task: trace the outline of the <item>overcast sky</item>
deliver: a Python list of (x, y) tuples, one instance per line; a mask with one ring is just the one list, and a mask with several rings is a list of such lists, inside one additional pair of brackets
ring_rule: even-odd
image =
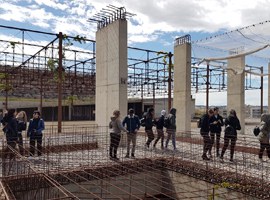
[[(174, 38), (186, 34), (190, 34), (193, 40), (204, 38), (210, 35), (216, 34), (265, 21), (270, 19), (270, 0), (120, 0), (116, 1), (110, 0), (0, 0), (1, 5), (0, 10), (0, 24), (50, 32), (58, 32), (60, 31), (69, 35), (77, 35), (86, 36), (90, 39), (95, 39), (96, 24), (87, 23), (87, 19), (91, 17), (105, 7), (110, 4), (117, 6), (124, 6), (128, 12), (136, 14), (129, 22), (128, 27), (128, 39), (129, 45), (136, 47), (141, 47), (158, 50), (172, 51)], [(227, 103), (213, 101), (213, 104), (220, 104)], [(246, 100), (251, 104), (256, 103), (250, 100)]]

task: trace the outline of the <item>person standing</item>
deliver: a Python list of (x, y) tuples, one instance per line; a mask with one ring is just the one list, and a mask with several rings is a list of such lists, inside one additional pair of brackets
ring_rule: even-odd
[(159, 140), (160, 138), (161, 140), (161, 149), (164, 149), (164, 133), (163, 129), (164, 125), (164, 121), (166, 113), (166, 111), (164, 110), (161, 111), (161, 116), (159, 118), (156, 123), (157, 137), (154, 143), (153, 147), (155, 148), (157, 143)]
[(260, 132), (258, 136), (259, 142), (260, 142), (259, 159), (262, 161), (264, 151), (266, 148), (268, 158), (270, 158), (270, 146), (269, 142), (270, 124), (270, 114), (262, 114), (261, 116), (261, 120), (259, 128)]
[(22, 133), (22, 131), (25, 131), (27, 126), (27, 116), (25, 112), (26, 111), (20, 111), (16, 116), (17, 121), (18, 137), (18, 141), (19, 151), (21, 155), (24, 155), (23, 138)]
[(146, 115), (145, 120), (145, 131), (147, 135), (148, 138), (146, 144), (144, 145), (148, 148), (149, 148), (151, 143), (154, 139), (154, 136), (153, 129), (152, 129), (154, 125), (154, 108), (149, 108)]
[(235, 110), (233, 109), (231, 109), (229, 113), (229, 115), (225, 120), (225, 128), (224, 133), (225, 131), (224, 140), (224, 145), (221, 154), (220, 158), (223, 163), (223, 157), (228, 146), (230, 141), (231, 141), (230, 148), (230, 161), (233, 162), (234, 150), (236, 144), (237, 136), (237, 130), (241, 130), (241, 126)]
[(169, 123), (168, 126), (167, 130), (166, 130), (168, 135), (167, 138), (165, 147), (166, 149), (168, 148), (168, 144), (171, 137), (172, 138), (172, 142), (174, 150), (176, 150), (176, 110), (175, 108), (171, 108), (170, 110), (170, 114), (168, 116)]
[(209, 160), (211, 159), (207, 157), (207, 153), (211, 148), (211, 140), (209, 135), (210, 125), (210, 120), (213, 115), (214, 115), (214, 111), (211, 109), (209, 109), (206, 115), (205, 113), (201, 118), (201, 126), (200, 133), (203, 138), (203, 152), (202, 156), (203, 160)]
[[(2, 120), (4, 116), (3, 117), (3, 112), (0, 111), (0, 122), (2, 122)], [(2, 123), (0, 123), (0, 127), (2, 127)]]
[(30, 119), (29, 126), (27, 132), (27, 137), (30, 137), (30, 156), (35, 156), (35, 147), (37, 143), (37, 152), (38, 156), (41, 156), (42, 154), (42, 140), (43, 134), (42, 132), (45, 128), (45, 124), (43, 119), (41, 118), (40, 113), (39, 111), (34, 111), (33, 113), (33, 117), (34, 118)]
[(134, 111), (131, 107), (128, 112), (128, 114), (124, 119), (122, 123), (124, 127), (126, 127), (128, 132), (127, 133), (127, 152), (125, 157), (128, 158), (130, 157), (130, 144), (132, 141), (132, 145), (131, 156), (133, 158), (135, 158), (135, 154), (136, 142), (137, 133), (140, 127), (140, 121), (137, 115), (135, 115)]
[(1, 121), (1, 122), (3, 126), (3, 130), (6, 137), (7, 145), (4, 155), (5, 158), (9, 157), (9, 159), (11, 159), (15, 158), (15, 154), (14, 153), (16, 145), (18, 138), (17, 121), (15, 117), (15, 113), (16, 113), (15, 109), (9, 109)]
[(224, 124), (222, 116), (219, 115), (219, 109), (220, 108), (216, 107), (212, 110), (214, 110), (214, 114), (210, 119), (210, 131), (211, 145), (209, 151), (209, 157), (212, 158), (212, 148), (214, 144), (216, 137), (216, 156), (219, 157), (220, 155), (219, 150), (220, 146), (220, 142), (221, 132), (222, 128), (221, 128)]
[(121, 137), (121, 131), (123, 131), (127, 132), (127, 131), (123, 126), (120, 119), (120, 112), (119, 110), (115, 110), (113, 113), (113, 117), (111, 117), (111, 122), (110, 120), (109, 128), (112, 129), (110, 133), (110, 146), (109, 151), (110, 159), (116, 160), (120, 160), (119, 159), (117, 156), (117, 151)]

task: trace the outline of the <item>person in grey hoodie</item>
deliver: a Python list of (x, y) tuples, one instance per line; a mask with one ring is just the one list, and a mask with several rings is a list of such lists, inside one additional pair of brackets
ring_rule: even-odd
[(264, 151), (266, 148), (268, 158), (270, 158), (270, 146), (269, 142), (270, 124), (270, 114), (262, 114), (261, 116), (261, 120), (259, 128), (260, 132), (258, 136), (259, 142), (260, 142), (259, 159), (262, 161)]
[(109, 124), (109, 128), (111, 129), (110, 136), (110, 142), (109, 153), (110, 159), (115, 160), (119, 160), (119, 158), (117, 156), (117, 151), (121, 137), (121, 131), (123, 131), (127, 132), (128, 131), (124, 128), (120, 119), (120, 112), (119, 110), (115, 110), (113, 113), (113, 117), (111, 117), (111, 120)]

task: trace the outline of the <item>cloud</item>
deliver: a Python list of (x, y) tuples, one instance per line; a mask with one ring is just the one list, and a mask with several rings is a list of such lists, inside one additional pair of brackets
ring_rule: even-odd
[(96, 25), (87, 23), (87, 19), (110, 4), (118, 6), (124, 6), (128, 12), (136, 14), (128, 25), (130, 42), (146, 42), (150, 40), (155, 41), (160, 36), (169, 32), (179, 32), (183, 33), (196, 32), (205, 32), (212, 33), (219, 30), (230, 30), (270, 19), (270, 12), (268, 12), (270, 7), (269, 0), (237, 0), (183, 0), (179, 1), (171, 0), (147, 0), (143, 1), (133, 0), (78, 0), (74, 1), (66, 0), (39, 0), (17, 1), (13, 0), (2, 4), (0, 18), (9, 21), (27, 22), (35, 26), (47, 29), (50, 31), (60, 31), (65, 32), (78, 34), (80, 30), (84, 34), (90, 35), (91, 38), (94, 38)]
[(129, 43), (140, 42), (147, 42), (156, 40), (158, 37), (157, 35), (153, 35), (143, 34), (145, 35), (139, 34), (131, 34), (133, 35), (129, 37)]
[[(14, 5), (14, 7), (12, 4), (4, 2), (1, 5), (0, 19), (8, 21), (15, 21), (22, 22), (26, 21), (28, 13), (29, 10), (27, 9), (21, 10), (21, 7), (19, 6)], [(3, 9), (4, 8), (6, 9)]]
[[(270, 6), (266, 4), (265, 0), (252, 1), (250, 0), (246, 1), (240, 0), (236, 1), (232, 0), (221, 1), (213, 0), (202, 0), (200, 1), (196, 0), (182, 1), (166, 0), (165, 6), (159, 6), (160, 3), (165, 1), (156, 1), (152, 0), (144, 1), (129, 0), (124, 2), (126, 2), (128, 10), (131, 9), (140, 16), (142, 14), (148, 16), (148, 22), (151, 26), (155, 26), (158, 30), (163, 27), (158, 28), (158, 24), (162, 22), (166, 23), (166, 25), (176, 31), (190, 32), (193, 31), (214, 32), (222, 28), (231, 29), (241, 27), (245, 24), (247, 25), (269, 19), (270, 15), (267, 11)], [(247, 23), (246, 18), (250, 16), (250, 13), (261, 13), (261, 11), (265, 15), (255, 17), (255, 14), (253, 16)], [(264, 1), (264, 7), (261, 6)]]
[(34, 0), (35, 3), (41, 6), (45, 6), (53, 8), (53, 9), (62, 10), (68, 9), (68, 6), (66, 4), (62, 3), (58, 3), (57, 4), (58, 0)]

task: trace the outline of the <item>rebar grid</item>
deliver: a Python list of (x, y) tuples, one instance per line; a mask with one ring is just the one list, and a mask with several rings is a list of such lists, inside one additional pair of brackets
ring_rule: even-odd
[[(51, 129), (47, 131), (43, 144), (43, 156), (30, 159), (19, 154), (17, 149), (13, 150), (16, 154), (16, 158), (12, 160), (2, 159), (2, 181), (8, 194), (15, 196), (29, 190), (24, 188), (26, 184), (36, 187), (37, 183), (32, 183), (28, 177), (45, 177), (44, 182), (48, 181), (45, 193), (37, 188), (33, 190), (37, 193), (38, 197), (59, 198), (65, 197), (70, 198), (71, 193), (76, 198), (83, 194), (90, 197), (100, 199), (123, 199), (128, 195), (131, 199), (136, 197), (140, 199), (142, 193), (151, 198), (158, 199), (157, 194), (171, 199), (184, 198), (194, 198), (210, 196), (216, 192), (222, 196), (228, 195), (228, 190), (223, 191), (221, 183), (228, 183), (227, 187), (235, 191), (239, 191), (247, 196), (251, 195), (260, 198), (265, 198), (269, 197), (266, 191), (269, 186), (269, 169), (268, 162), (260, 162), (257, 155), (259, 143), (252, 137), (239, 137), (237, 144), (235, 156), (235, 163), (230, 163), (226, 161), (228, 152), (226, 152), (225, 159), (225, 163), (221, 163), (215, 156), (211, 162), (206, 162), (201, 159), (202, 147), (202, 140), (197, 132), (186, 133), (182, 132), (177, 133), (177, 151), (167, 150), (156, 148), (145, 149), (144, 145), (146, 140), (146, 136), (142, 131), (137, 136), (136, 160), (124, 158), (126, 152), (125, 141), (125, 135), (122, 136), (122, 140), (118, 151), (119, 162), (111, 161), (108, 155), (109, 137), (107, 133), (107, 127), (100, 128), (95, 126), (91, 127), (84, 127), (71, 129), (70, 127), (64, 129), (63, 135), (59, 135)], [(205, 189), (194, 187), (199, 180), (206, 181), (212, 184), (203, 187)], [(46, 196), (52, 186), (56, 191), (54, 196)], [(183, 179), (183, 174), (196, 178), (193, 180)], [(70, 188), (80, 188), (83, 192), (75, 192)], [(25, 140), (25, 152), (28, 152), (28, 141)], [(24, 178), (27, 183), (18, 185), (20, 181), (24, 182)], [(236, 193), (235, 199), (239, 198)], [(7, 146), (2, 143), (3, 148)], [(72, 183), (72, 187), (67, 185)], [(33, 195), (33, 191), (28, 193)], [(188, 183), (192, 184), (187, 187)], [(26, 195), (25, 199), (30, 196)]]
[[(0, 40), (0, 89), (3, 96), (31, 99), (48, 99), (56, 99), (58, 92), (57, 86), (60, 78), (57, 71), (58, 67), (58, 61), (62, 59), (63, 68), (62, 83), (62, 91), (63, 99), (72, 104), (77, 100), (86, 100), (91, 101), (95, 94), (95, 41), (79, 36), (74, 37), (63, 34), (62, 42), (63, 54), (59, 56), (59, 33), (51, 33), (5, 26), (0, 25), (1, 31), (8, 31), (11, 36)], [(169, 94), (168, 87), (169, 89), (169, 68), (172, 68), (171, 77), (173, 92), (173, 65), (169, 67), (170, 59), (173, 63), (173, 55), (169, 52), (157, 51), (132, 47), (128, 47), (128, 98), (150, 98), (167, 97)], [(227, 71), (223, 69), (227, 62), (212, 62), (210, 66), (209, 79), (209, 86), (210, 92), (222, 91), (226, 90), (226, 84)], [(193, 93), (204, 92), (206, 87), (206, 65), (197, 66), (201, 59), (193, 56), (191, 68), (192, 72), (191, 85)], [(254, 74), (260, 74), (260, 68), (253, 66), (246, 66), (246, 89), (258, 89), (260, 86)]]

